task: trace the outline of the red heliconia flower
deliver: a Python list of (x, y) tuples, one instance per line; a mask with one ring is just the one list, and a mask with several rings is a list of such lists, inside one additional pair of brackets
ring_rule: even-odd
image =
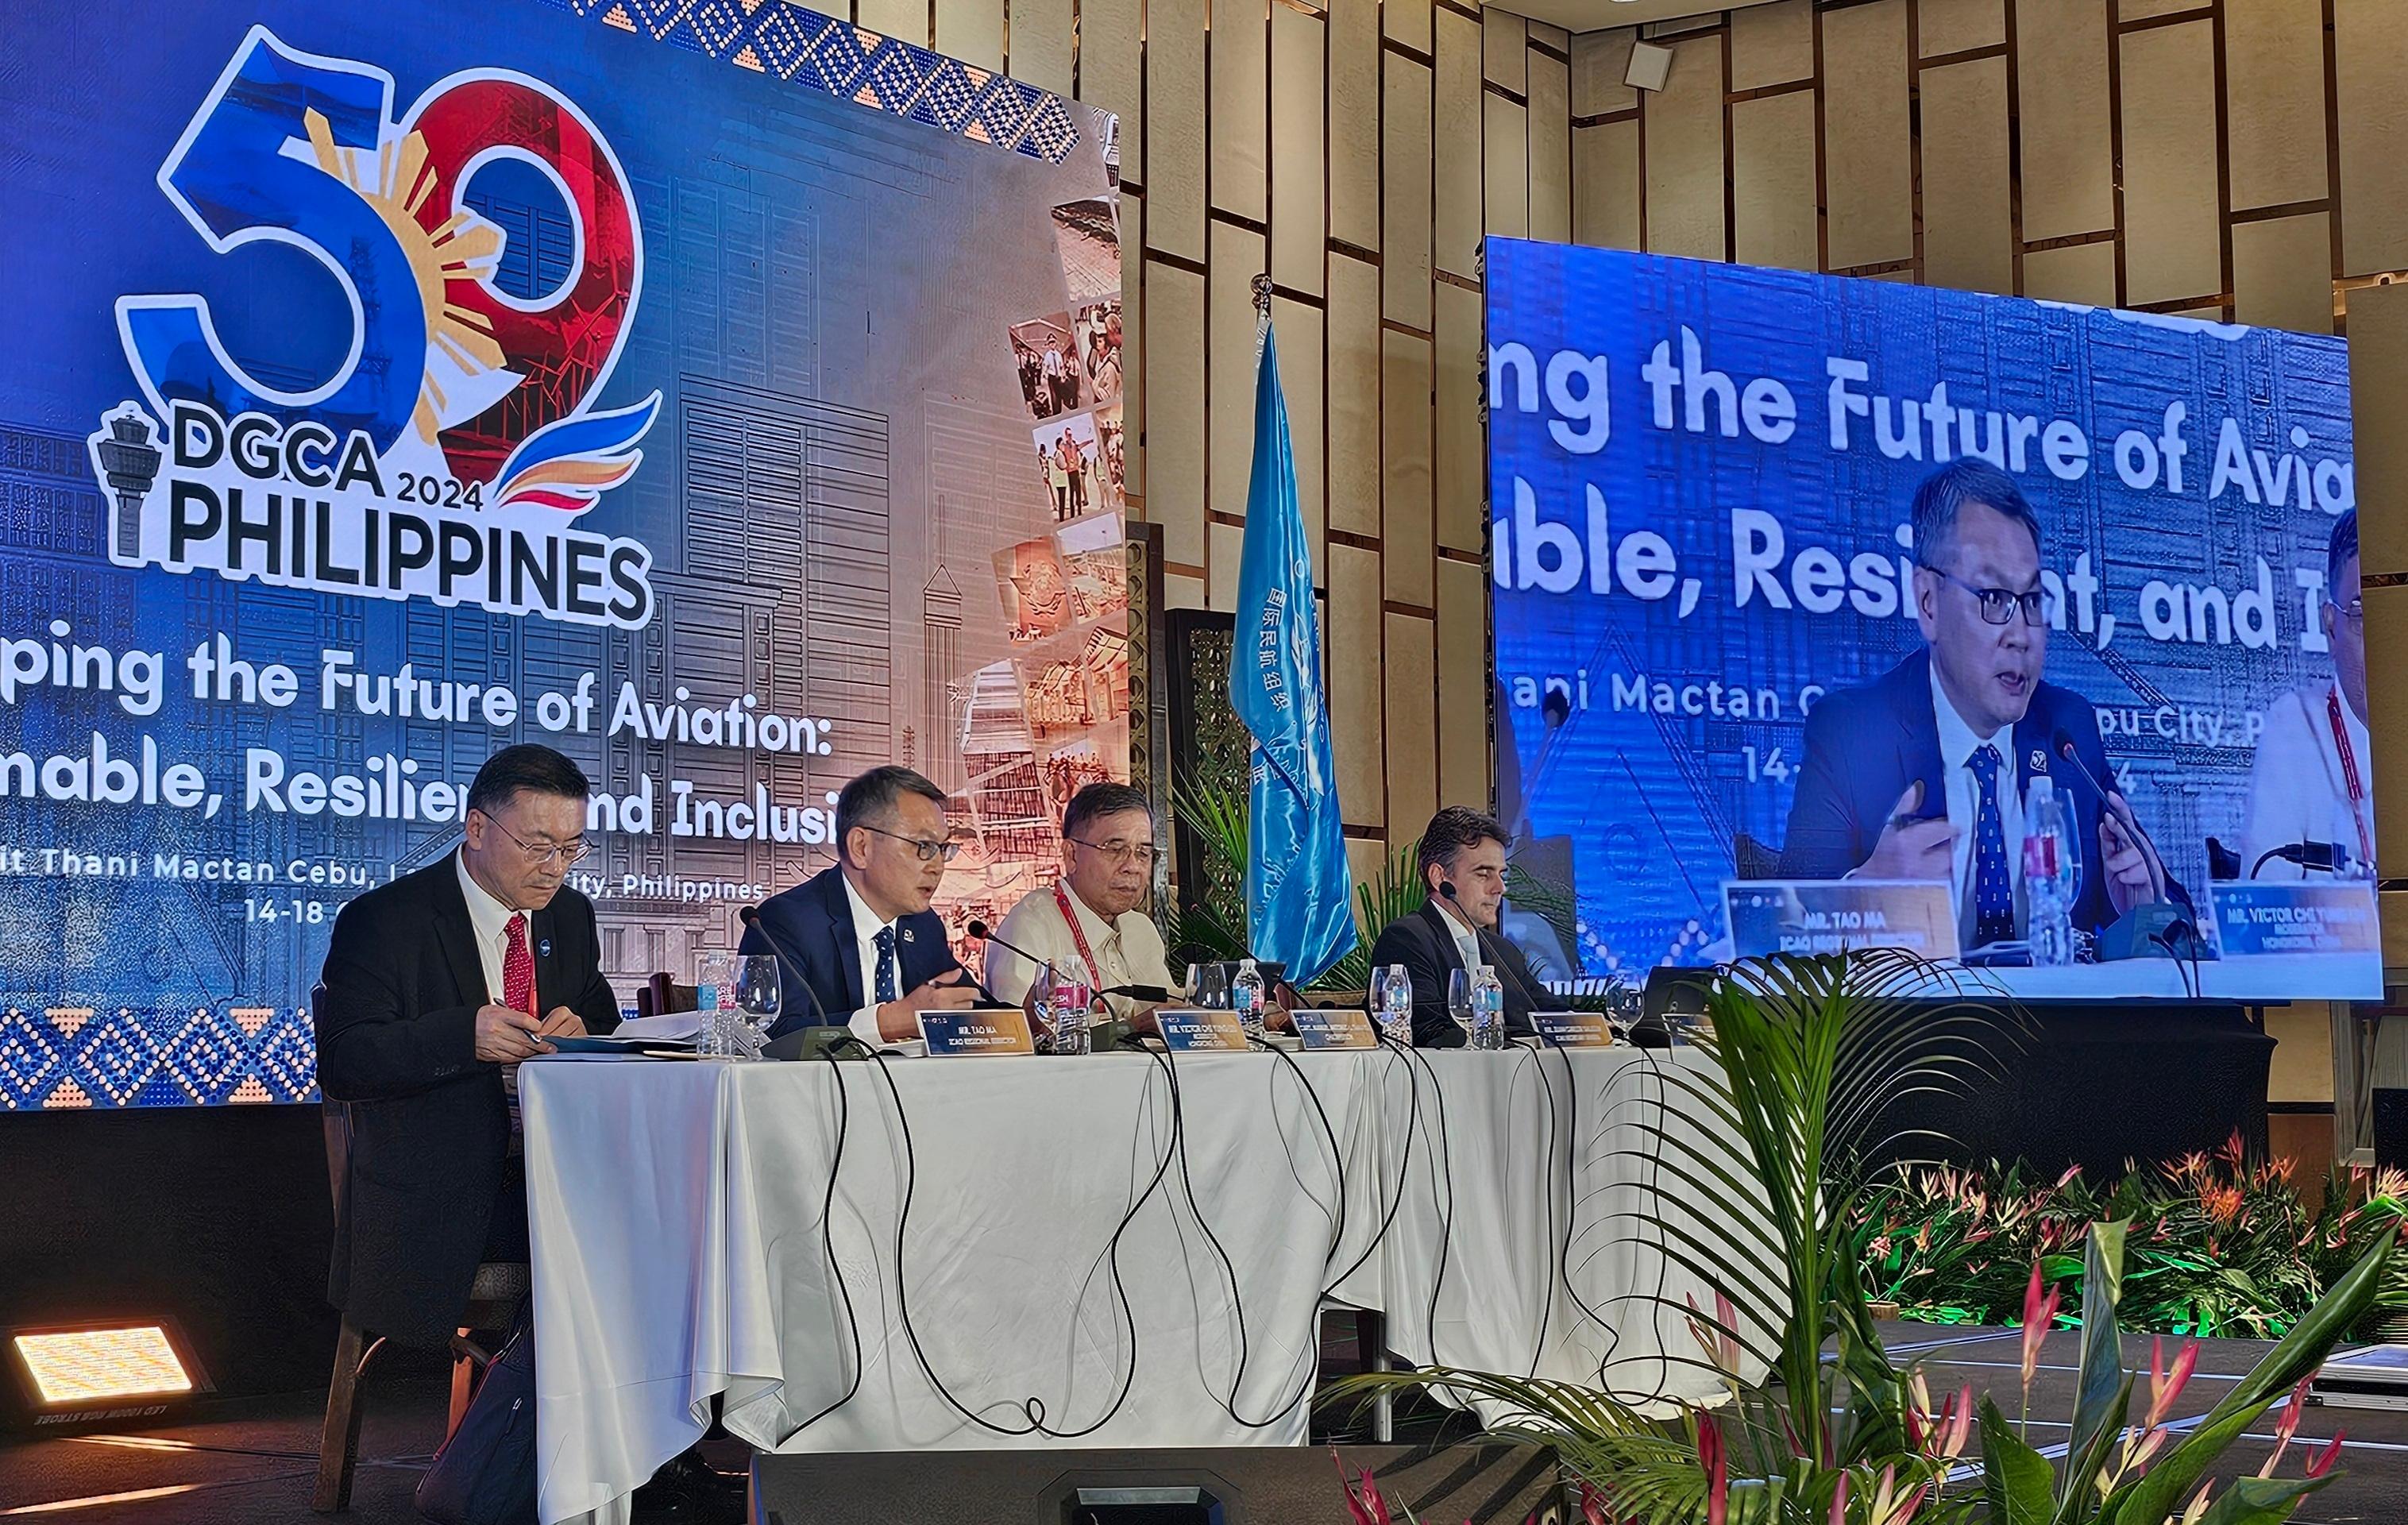
[(2044, 1286), (2042, 1264), (2035, 1259), (2027, 1289), (2024, 1307), (2021, 1371), (2024, 1387), (2028, 1390), (2036, 1373), (2042, 1341), (2053, 1325), (2061, 1296), (2060, 1289)]
[(1698, 1446), (1700, 1464), (1708, 1482), (1708, 1525), (1727, 1525), (1729, 1479), (1727, 1458), (1720, 1430), (1710, 1416), (1699, 1414)]
[(2153, 1337), (2151, 1372), (2150, 1401), (2143, 1429), (2153, 1429), (2163, 1423), (2196, 1368), (2200, 1352), (2200, 1343), (2196, 1339), (2186, 1340), (2170, 1371), (2162, 1362), (2162, 1337)]
[(2312, 1373), (2303, 1377), (2286, 1401), (2275, 1430), (2275, 1446), (2257, 1475), (2260, 1478), (2271, 1477), (2288, 1447), (2303, 1415), (2309, 1388), (2315, 1374)]
[(1359, 1473), (1359, 1492), (1355, 1479), (1350, 1478), (1348, 1467), (1334, 1446), (1331, 1453), (1340, 1472), (1346, 1497), (1350, 1516), (1354, 1525), (1395, 1525), (1390, 1513), (1377, 1488), (1372, 1473), (1367, 1468)]
[(2303, 1469), (2308, 1479), (2320, 1479), (2332, 1470), (2339, 1459), (2344, 1442), (2344, 1432), (2336, 1431), (2329, 1441), (2308, 1459)]
[(1833, 1497), (1828, 1517), (1829, 1525), (1845, 1525), (1846, 1508), (1850, 1487), (1850, 1475), (1842, 1471), (1836, 1478)]
[(1613, 1525), (1605, 1510), (1603, 1495), (1589, 1482), (1582, 1480), (1580, 1498), (1584, 1525)]

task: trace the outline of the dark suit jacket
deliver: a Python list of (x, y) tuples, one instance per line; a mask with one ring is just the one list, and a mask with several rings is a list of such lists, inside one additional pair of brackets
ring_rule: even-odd
[[(1413, 986), (1413, 1042), (1416, 1047), (1441, 1048), (1463, 1046), (1468, 1038), (1449, 1014), (1446, 1000), (1450, 973), (1464, 968), (1451, 925), (1434, 901), (1426, 901), (1422, 908), (1389, 924), (1377, 937), (1371, 954), (1374, 979), (1391, 964), (1404, 964)], [(1509, 1034), (1532, 1034), (1530, 1018), (1533, 1003), (1546, 999), (1519, 949), (1492, 930), (1482, 930), (1477, 936), (1502, 985)]]
[[(781, 1012), (771, 1037), (820, 1023), (844, 1027), (853, 1013), (874, 1003), (868, 998), (870, 971), (863, 970), (850, 899), (844, 887), (840, 867), (832, 866), (807, 882), (761, 902), (756, 922), (746, 929), (738, 950), (745, 955), (776, 954), (781, 963)], [(932, 910), (900, 918), (897, 927), (898, 994), (906, 994), (932, 979), (962, 967), (953, 954), (942, 920)]]
[[(1807, 719), (1805, 749), (1778, 871), (1784, 879), (1836, 879), (1853, 870), (1870, 856), (1899, 798), (1916, 779), (1923, 783), (1923, 818), (1945, 816), (1946, 792), (1927, 650), (1916, 652), (1870, 683), (1830, 694), (1818, 702)], [(2066, 688), (2042, 681), (2014, 733), (2009, 762), (2019, 797), (2033, 777), (2050, 776), (2076, 823), (2083, 881), (2071, 917), (2075, 928), (2096, 932), (2116, 919), (2100, 855), (2099, 827), (2102, 807), (2094, 785), (2057, 754), (2053, 738), (2063, 729), (2091, 776), (2114, 784), (2092, 704)], [(2189, 897), (2169, 877), (2169, 893), (2187, 905)]]
[[(338, 1169), (329, 1299), (360, 1327), (402, 1341), (442, 1341), (456, 1329), (484, 1246), (508, 1154), (509, 1120), (500, 1066), (474, 1057), (474, 1023), (488, 991), (453, 855), (437, 864), (361, 895), (344, 906), (335, 924), (315, 1011), (318, 1073), (322, 1094), (348, 1113), (349, 1144)], [(598, 938), (591, 901), (566, 886), (529, 920), (538, 1004), (573, 1008), (596, 1033), (617, 1026), (617, 1002), (598, 966)]]

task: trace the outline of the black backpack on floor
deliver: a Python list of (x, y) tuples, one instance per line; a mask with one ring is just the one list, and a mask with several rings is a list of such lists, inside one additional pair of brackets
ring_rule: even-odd
[(520, 1309), (506, 1343), (485, 1370), (457, 1429), (439, 1449), (414, 1494), (417, 1511), (438, 1525), (533, 1525), (538, 1517), (535, 1359), (530, 1299)]

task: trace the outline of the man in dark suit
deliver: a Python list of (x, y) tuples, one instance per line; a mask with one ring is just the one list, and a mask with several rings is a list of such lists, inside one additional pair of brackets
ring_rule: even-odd
[(2047, 777), (2076, 825), (2082, 877), (2070, 917), (2076, 929), (2098, 931), (2138, 905), (2186, 897), (2113, 780), (2093, 706), (2080, 696), (2042, 679), (2048, 632), (2041, 573), (2041, 531), (2034, 511), (2007, 473), (1975, 459), (1939, 468), (1917, 488), (1913, 507), (1915, 611), (1927, 645), (1870, 683), (1828, 695), (1812, 711), (1779, 871), (1786, 879), (1866, 878), (1948, 882), (1956, 902), (1960, 946), (1967, 949), (2024, 935), (2020, 898), (2025, 803), (2033, 779)]
[(1457, 1047), (1469, 1040), (1446, 1006), (1450, 974), (1484, 963), (1495, 970), (1502, 988), (1508, 1034), (1531, 1035), (1530, 1012), (1544, 1008), (1545, 995), (1520, 952), (1496, 930), (1504, 899), (1507, 837), (1497, 819), (1466, 807), (1451, 806), (1439, 811), (1423, 832), (1417, 850), (1417, 865), (1428, 897), (1421, 908), (1389, 924), (1376, 938), (1371, 956), (1375, 980), (1391, 964), (1403, 964), (1412, 983), (1414, 1044), (1419, 1047)]
[(462, 847), (437, 864), (354, 898), (337, 916), (315, 1001), (318, 1074), (325, 1097), (348, 1105), (349, 1145), (338, 1197), (329, 1298), (361, 1328), (403, 1341), (442, 1341), (455, 1331), (480, 1260), (527, 1258), (524, 1179), (514, 1129), (516, 1066), (561, 1035), (609, 1030), (619, 1013), (601, 971), (594, 907), (563, 881), (584, 852), (588, 780), (570, 759), (543, 745), (514, 745), (494, 755), (479, 772), (468, 793)]
[(872, 1047), (917, 1038), (919, 1011), (962, 1009), (977, 1004), (982, 991), (953, 956), (941, 919), (928, 908), (957, 845), (950, 840), (943, 791), (911, 769), (891, 766), (871, 770), (848, 783), (836, 803), (838, 862), (806, 883), (766, 899), (739, 944), (741, 954), (779, 956), (781, 974), (781, 1014), (771, 1037), (816, 1024), (845, 1026)]

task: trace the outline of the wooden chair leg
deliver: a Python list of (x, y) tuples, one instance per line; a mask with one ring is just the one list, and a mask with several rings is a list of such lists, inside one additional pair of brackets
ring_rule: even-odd
[(349, 1509), (356, 1465), (363, 1409), (360, 1391), (366, 1366), (377, 1344), (347, 1318), (342, 1323), (330, 1382), (312, 1508), (322, 1514), (338, 1513)]

